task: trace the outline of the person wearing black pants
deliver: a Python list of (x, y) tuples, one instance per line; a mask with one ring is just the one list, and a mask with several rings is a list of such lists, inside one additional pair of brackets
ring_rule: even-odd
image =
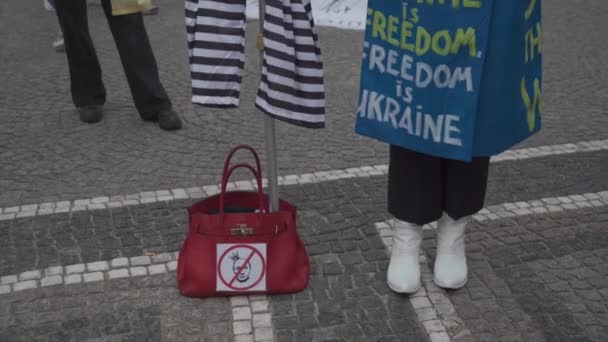
[(417, 292), (421, 285), (420, 276), (419, 256), (422, 237), (422, 226), (438, 220), (437, 237), (437, 254), (434, 265), (434, 282), (442, 288), (455, 289), (465, 286), (467, 279), (467, 270), (464, 241), (465, 227), (471, 216), (483, 208), (486, 191), (490, 157), (478, 157), (469, 162), (445, 159), (415, 152), (391, 144), (388, 183), (388, 210), (394, 216), (392, 253), (388, 270), (387, 283), (394, 292), (411, 294)]
[[(102, 5), (120, 56), (136, 108), (142, 118), (147, 121), (157, 121), (162, 129), (169, 130), (181, 128), (181, 121), (178, 115), (173, 111), (171, 102), (160, 81), (156, 61), (150, 44), (141, 13), (136, 13), (113, 16), (111, 0), (101, 0)], [(102, 72), (88, 28), (87, 5), (86, 0), (55, 0), (55, 8), (64, 39), (70, 74), (72, 99), (74, 104), (79, 110), (81, 121), (91, 123), (100, 121), (103, 116), (102, 107), (106, 100), (106, 93), (102, 78)]]

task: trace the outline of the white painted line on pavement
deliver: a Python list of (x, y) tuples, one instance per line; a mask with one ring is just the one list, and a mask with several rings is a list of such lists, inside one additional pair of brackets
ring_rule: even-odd
[[(220, 185), (207, 185), (207, 186), (168, 190), (148, 191), (126, 195), (102, 196), (93, 198), (68, 201), (51, 202), (10, 207), (0, 208), (0, 221), (28, 217), (83, 211), (99, 210), (110, 208), (118, 208), (151, 203), (171, 201), (183, 199), (199, 199), (217, 194), (220, 190)], [(506, 151), (502, 154), (492, 158), (492, 162), (515, 161), (557, 155), (608, 150), (608, 139), (603, 140), (589, 141), (569, 144), (544, 146)], [(388, 164), (344, 169), (324, 171), (295, 175), (279, 176), (278, 183), (283, 186), (308, 184), (345, 179), (369, 177), (386, 175), (388, 171)], [(255, 189), (255, 182), (251, 180), (228, 183), (228, 190), (239, 190), (248, 191)], [(264, 186), (267, 186), (267, 180), (264, 180)]]
[(274, 330), (272, 324), (272, 316), (270, 310), (270, 301), (268, 296), (262, 295), (252, 295), (248, 296), (236, 296), (230, 298), (233, 318), (233, 331), (235, 338), (235, 342), (270, 342), (274, 341)]

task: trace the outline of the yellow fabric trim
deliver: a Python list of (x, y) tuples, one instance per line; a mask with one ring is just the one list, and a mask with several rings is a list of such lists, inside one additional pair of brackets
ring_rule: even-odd
[(112, 8), (112, 15), (115, 16), (123, 15), (141, 12), (147, 9), (151, 6), (151, 0), (111, 0)]

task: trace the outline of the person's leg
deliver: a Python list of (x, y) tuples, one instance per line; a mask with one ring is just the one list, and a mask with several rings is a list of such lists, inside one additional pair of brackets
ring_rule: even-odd
[(391, 146), (388, 185), (388, 210), (395, 218), (393, 228), (393, 240), (391, 257), (387, 274), (387, 283), (392, 290), (399, 293), (414, 293), (421, 287), (420, 276), (419, 254), (422, 237), (422, 226), (438, 219), (442, 212), (442, 160), (438, 158), (411, 151), (395, 146)]
[(96, 122), (102, 119), (101, 106), (105, 103), (106, 93), (103, 83), (100, 65), (89, 32), (86, 4), (85, 0), (55, 0), (55, 9), (63, 36), (70, 74), (71, 92), (74, 105), (80, 109), (81, 120), (85, 122)]
[(438, 223), (437, 240), (437, 254), (434, 265), (434, 280), (439, 287), (454, 289), (460, 288), (466, 284), (468, 270), (466, 262), (465, 245), (465, 228), (471, 216), (483, 208), (486, 191), (489, 166), (489, 157), (474, 158), (472, 162), (446, 161), (444, 173), (445, 190), (444, 197), (444, 214)]
[(160, 81), (157, 65), (147, 34), (141, 13), (112, 16), (111, 0), (102, 0), (102, 4), (113, 36), (115, 41), (136, 107), (141, 117), (145, 120), (154, 121), (158, 120), (162, 128), (169, 129), (176, 129), (182, 126), (178, 116), (172, 110), (172, 104), (165, 90)]

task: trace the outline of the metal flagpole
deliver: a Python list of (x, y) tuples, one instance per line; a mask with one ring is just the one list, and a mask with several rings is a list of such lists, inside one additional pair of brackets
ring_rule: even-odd
[[(264, 115), (264, 121), (265, 141), (267, 164), (267, 172), (269, 191), (269, 208), (270, 212), (274, 212), (278, 211), (279, 202), (278, 191), (278, 173), (276, 147), (275, 123), (273, 118), (268, 115)], [(259, 0), (259, 24), (260, 30), (257, 43), (260, 54), (260, 65), (263, 65), (263, 58), (264, 51), (263, 36), (265, 12), (265, 0)]]

